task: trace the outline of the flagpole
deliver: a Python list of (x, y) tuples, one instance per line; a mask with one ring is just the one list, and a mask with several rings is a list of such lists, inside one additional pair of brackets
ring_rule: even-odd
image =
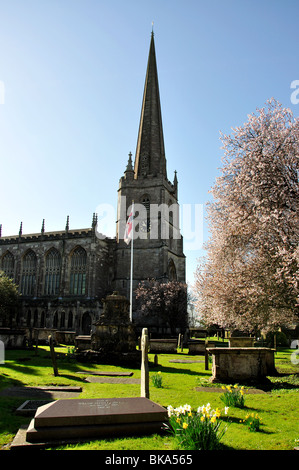
[(132, 309), (133, 291), (133, 252), (134, 232), (134, 199), (132, 202), (132, 227), (131, 232), (132, 230), (131, 247), (131, 258), (130, 277), (130, 320), (132, 323), (132, 317), (133, 317), (132, 313)]

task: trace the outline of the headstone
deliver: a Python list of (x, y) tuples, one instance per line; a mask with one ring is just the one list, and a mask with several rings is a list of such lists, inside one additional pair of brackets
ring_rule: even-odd
[(4, 364), (5, 362), (5, 351), (4, 342), (0, 340), (0, 364)]
[(59, 400), (40, 407), (37, 411), (26, 432), (26, 441), (31, 443), (55, 441), (60, 440), (77, 440), (89, 438), (100, 438), (110, 436), (114, 437), (124, 435), (148, 434), (161, 432), (163, 425), (167, 420), (167, 410), (163, 407), (145, 398), (137, 397), (133, 398), (89, 399)]
[(207, 348), (208, 346), (208, 340), (209, 339), (205, 338), (205, 370), (209, 370), (209, 360)]
[(142, 352), (141, 365), (141, 397), (149, 398), (149, 376), (148, 355), (148, 351), (149, 343), (148, 332), (147, 328), (143, 328), (142, 332), (141, 345)]
[(53, 342), (52, 335), (49, 335), (48, 340), (49, 340), (49, 344), (50, 348), (51, 356), (53, 367), (54, 376), (58, 376), (58, 370), (57, 365), (55, 352)]

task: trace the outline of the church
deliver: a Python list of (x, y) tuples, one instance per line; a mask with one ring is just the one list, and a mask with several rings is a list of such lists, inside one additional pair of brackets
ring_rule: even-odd
[[(136, 218), (134, 242), (134, 265), (132, 278), (133, 292), (141, 281), (151, 279), (163, 282), (174, 280), (185, 282), (185, 256), (183, 252), (183, 239), (180, 232), (178, 212), (178, 181), (176, 171), (172, 182), (168, 181), (164, 142), (154, 35), (152, 31), (146, 74), (134, 165), (130, 152), (128, 162), (124, 162), (125, 170), (119, 181), (116, 232), (115, 238), (100, 236), (97, 229), (97, 214), (93, 214), (90, 228), (69, 229), (69, 215), (62, 231), (47, 232), (43, 221), (40, 233), (22, 234), (22, 223), (18, 235), (2, 237), (0, 224), (0, 269), (18, 285), (21, 296), (21, 309), (13, 313), (8, 326), (0, 317), (0, 327), (52, 328), (63, 331), (74, 331), (78, 334), (89, 335), (93, 323), (97, 321), (103, 308), (102, 299), (115, 291), (129, 299), (130, 295), (130, 276), (131, 243), (127, 243), (124, 239), (127, 218), (134, 201), (140, 216)], [(133, 295), (133, 323), (136, 322), (135, 299)], [(142, 327), (148, 326), (143, 322)]]

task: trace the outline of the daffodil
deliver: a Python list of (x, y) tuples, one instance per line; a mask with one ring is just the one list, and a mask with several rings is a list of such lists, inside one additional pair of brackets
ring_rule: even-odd
[(188, 423), (184, 422), (183, 425), (183, 429), (186, 429), (188, 427)]

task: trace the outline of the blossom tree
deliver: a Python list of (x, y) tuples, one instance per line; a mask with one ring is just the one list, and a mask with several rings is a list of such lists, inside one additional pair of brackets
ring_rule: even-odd
[(264, 108), (249, 116), (248, 121), (241, 127), (234, 129), (232, 135), (221, 135), (224, 152), (222, 172), (211, 191), (214, 199), (207, 207), (211, 236), (206, 246), (207, 258), (201, 260), (196, 273), (195, 291), (198, 299), (198, 306), (207, 324), (216, 324), (224, 328), (234, 328), (249, 332), (255, 332), (261, 329), (272, 330), (295, 321), (298, 314), (299, 276), (299, 187), (298, 181), (299, 167), (299, 120), (294, 118), (290, 110), (283, 108), (281, 104), (271, 98), (266, 104)]
[(162, 283), (155, 280), (149, 280), (140, 283), (135, 292), (138, 305), (138, 309), (141, 315), (152, 319), (153, 324), (170, 328), (172, 333), (175, 334), (177, 328), (184, 330), (187, 326), (187, 285), (181, 282), (176, 281), (164, 282)]

